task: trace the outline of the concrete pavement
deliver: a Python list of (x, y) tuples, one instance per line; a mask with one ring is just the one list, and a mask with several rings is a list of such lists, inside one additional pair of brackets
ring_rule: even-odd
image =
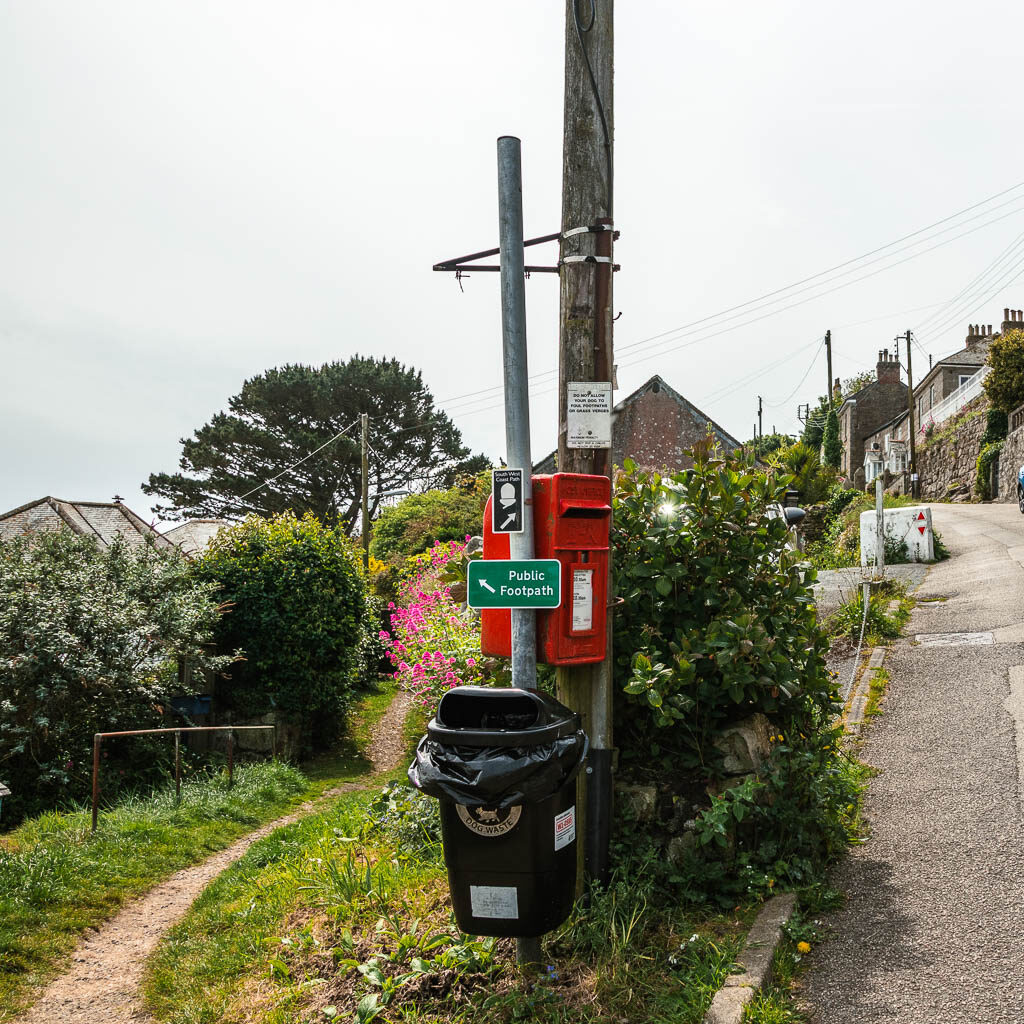
[[(893, 648), (886, 661), (892, 677), (883, 715), (870, 727), (861, 756), (880, 771), (871, 783), (866, 807), (872, 837), (839, 866), (835, 883), (847, 893), (846, 906), (828, 919), (829, 936), (813, 953), (802, 996), (814, 1024), (1018, 1024), (1024, 1017), (1024, 806), (1024, 518), (1014, 505), (934, 505), (932, 517), (954, 557), (933, 567), (919, 590), (907, 637)], [(990, 633), (980, 646), (954, 635), (937, 646), (915, 643), (915, 635)]]

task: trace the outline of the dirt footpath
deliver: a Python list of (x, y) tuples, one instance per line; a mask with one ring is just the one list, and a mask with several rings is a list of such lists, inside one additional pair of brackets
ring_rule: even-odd
[[(122, 910), (98, 930), (87, 934), (73, 954), (71, 969), (48, 985), (31, 1009), (15, 1020), (13, 1024), (49, 1024), (66, 1021), (76, 1024), (123, 1024), (151, 1020), (141, 1003), (140, 984), (146, 961), (165, 932), (182, 918), (196, 898), (216, 876), (241, 857), (254, 842), (310, 813), (325, 801), (340, 794), (366, 788), (364, 783), (347, 783), (330, 790), (290, 814), (255, 831), (200, 864), (180, 871)], [(375, 772), (388, 771), (398, 766), (404, 751), (401, 729), (410, 704), (409, 694), (400, 692), (374, 730), (368, 753)]]

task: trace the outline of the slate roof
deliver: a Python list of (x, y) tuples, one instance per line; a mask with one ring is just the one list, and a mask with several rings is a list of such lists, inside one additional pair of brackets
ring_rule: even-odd
[(225, 519), (197, 519), (184, 522), (170, 529), (164, 531), (163, 536), (177, 545), (189, 557), (202, 552), (221, 529), (233, 525), (232, 521)]
[(109, 547), (115, 537), (122, 536), (132, 547), (151, 543), (159, 549), (171, 550), (175, 547), (173, 541), (168, 540), (120, 502), (109, 503), (70, 501), (47, 496), (0, 514), (0, 540), (9, 540), (23, 535), (69, 529), (80, 535), (94, 537), (101, 547)]

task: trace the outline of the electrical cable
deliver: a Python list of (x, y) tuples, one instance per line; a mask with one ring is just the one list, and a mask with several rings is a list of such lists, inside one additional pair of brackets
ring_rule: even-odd
[(355, 426), (359, 423), (358, 417), (353, 423), (335, 435), (323, 444), (274, 476), (264, 481), (235, 500), (241, 501), (260, 490), (264, 487), (290, 472), (337, 440), (344, 436)]
[(924, 331), (933, 320), (941, 319), (951, 307), (957, 303), (970, 292), (974, 291), (976, 286), (996, 268), (1012, 251), (1024, 243), (1024, 232), (1022, 232), (990, 263), (966, 286), (938, 309), (916, 325), (917, 330)]
[(1024, 271), (1024, 256), (1020, 256), (1001, 276), (984, 296), (980, 298), (976, 296), (965, 305), (961, 304), (955, 313), (941, 321), (931, 329), (925, 333), (926, 339), (932, 342), (955, 327), (961, 321), (965, 318), (969, 318), (981, 309), (1000, 291), (1007, 287), (1019, 278)]
[[(934, 228), (990, 203), (995, 200), (1024, 186), (1024, 180), (1022, 182), (924, 227), (868, 252), (781, 288), (772, 291), (745, 302), (727, 308), (716, 313), (619, 347), (616, 353), (624, 353), (663, 339), (668, 343), (674, 336), (686, 336), (695, 332), (691, 329), (715, 320), (720, 320), (728, 314), (751, 306), (755, 306), (763, 300), (786, 292), (801, 293), (794, 291), (798, 286), (828, 275), (839, 269), (859, 263), (863, 260), (892, 248), (909, 239), (928, 232)], [(727, 330), (738, 329), (774, 314), (784, 312), (804, 303), (831, 293), (849, 285), (863, 280), (885, 270), (894, 268), (910, 260), (956, 240), (999, 221), (1020, 211), (1024, 208), (1018, 208), (944, 241), (901, 260), (833, 288), (818, 293), (798, 302), (772, 311), (760, 317), (737, 325)], [(473, 404), (475, 399), (483, 397), (487, 393), (499, 391), (503, 385), (495, 385), (477, 392), (472, 392), (446, 399), (438, 404), (447, 407), (456, 402), (465, 400)], [(552, 370), (531, 376), (531, 380), (539, 381), (554, 376), (556, 371)], [(707, 337), (700, 337), (678, 348), (689, 347), (690, 344), (696, 344), (727, 331), (722, 331)], [(918, 245), (950, 230), (955, 230), (962, 225), (958, 224), (914, 244)], [(993, 210), (988, 210), (961, 223), (968, 223), (972, 220), (988, 215)], [(754, 312), (767, 308), (776, 303), (768, 303), (749, 312)], [(838, 280), (844, 274), (819, 283), (823, 284)], [(663, 354), (670, 348), (661, 347), (655, 355)], [(855, 273), (861, 268), (857, 267), (846, 273)], [(992, 209), (999, 209), (1009, 203), (1004, 203)], [(897, 251), (906, 251), (911, 245)], [(1015, 197), (1011, 202), (1015, 202), (1019, 197)], [(889, 252), (888, 256), (897, 255)], [(785, 301), (783, 298), (776, 301)], [(869, 263), (862, 266), (872, 265)]]
[(793, 390), (786, 398), (779, 402), (774, 403), (766, 401), (763, 404), (769, 408), (778, 408), (788, 404), (801, 388), (812, 370), (824, 345), (824, 338), (821, 344), (815, 351), (807, 369), (797, 385)]

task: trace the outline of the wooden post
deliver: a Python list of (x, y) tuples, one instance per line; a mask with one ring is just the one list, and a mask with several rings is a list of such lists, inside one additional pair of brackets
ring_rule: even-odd
[(180, 804), (181, 774), (180, 751), (180, 731), (175, 730), (175, 773), (176, 795), (176, 804)]
[[(594, 0), (593, 4), (566, 0), (563, 178), (560, 256), (560, 313), (558, 471), (612, 476), (611, 449), (571, 449), (567, 443), (567, 383), (613, 380), (612, 316), (613, 166), (613, 0)], [(609, 614), (608, 650), (605, 663), (559, 668), (557, 676), (558, 699), (581, 714), (591, 741), (591, 752), (586, 773), (581, 774), (577, 800), (578, 834), (585, 839), (579, 846), (592, 876), (603, 877), (607, 874), (607, 840), (610, 817), (612, 745), (611, 724), (612, 663), (611, 618)], [(588, 792), (593, 806), (587, 808)]]
[(827, 329), (825, 337), (825, 343), (827, 362), (827, 411), (833, 408), (834, 397), (832, 373), (832, 346), (831, 331)]
[(99, 780), (101, 734), (94, 734), (92, 777), (92, 832), (96, 832), (98, 816)]

